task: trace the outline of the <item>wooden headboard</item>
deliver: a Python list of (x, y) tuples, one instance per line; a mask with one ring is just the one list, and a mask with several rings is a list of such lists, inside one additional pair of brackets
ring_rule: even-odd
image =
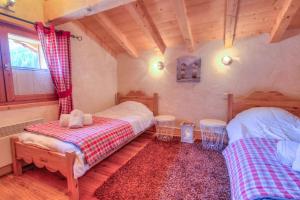
[(278, 107), (286, 110), (300, 117), (300, 99), (296, 99), (288, 97), (279, 92), (274, 91), (266, 92), (257, 91), (252, 93), (248, 96), (242, 97), (234, 97), (233, 94), (228, 94), (228, 121), (229, 121), (233, 118), (239, 113), (250, 108), (255, 107)]
[(119, 93), (117, 93), (115, 99), (115, 103), (118, 104), (127, 101), (134, 101), (139, 102), (145, 105), (153, 112), (154, 116), (158, 115), (158, 94), (156, 93), (153, 94), (153, 96), (147, 96), (144, 92), (140, 91), (130, 91), (127, 95), (123, 95)]

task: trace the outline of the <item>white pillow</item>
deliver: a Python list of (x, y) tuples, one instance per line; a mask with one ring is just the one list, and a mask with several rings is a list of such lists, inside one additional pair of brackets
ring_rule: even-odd
[(293, 161), (292, 169), (296, 171), (300, 172), (300, 146), (299, 144), (296, 152), (296, 158), (294, 162)]
[(280, 140), (277, 144), (277, 156), (280, 161), (284, 164), (289, 165), (287, 166), (292, 166), (292, 165), (296, 158), (296, 154), (298, 146), (300, 146), (300, 144), (296, 142), (284, 140)]
[(300, 142), (300, 119), (296, 116), (290, 113), (285, 110), (279, 108), (269, 107), (257, 107), (246, 110), (240, 113), (233, 119), (229, 123), (226, 129), (227, 129), (230, 144), (231, 143), (242, 138), (254, 137), (275, 139), (282, 140), (289, 140), (291, 141)]
[(152, 113), (149, 109), (148, 107), (141, 103), (134, 101), (125, 101), (127, 102), (123, 102), (116, 106), (123, 109), (125, 109), (134, 111), (138, 111), (143, 113), (152, 114)]

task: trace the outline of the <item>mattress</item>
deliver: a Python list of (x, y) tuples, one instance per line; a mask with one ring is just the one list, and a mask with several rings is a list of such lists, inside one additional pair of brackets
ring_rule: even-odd
[[(21, 142), (28, 144), (33, 144), (45, 149), (56, 151), (61, 153), (72, 152), (76, 152), (76, 158), (74, 166), (74, 177), (77, 178), (85, 174), (85, 172), (91, 168), (86, 162), (83, 152), (76, 146), (70, 143), (64, 142), (52, 137), (46, 136), (25, 131), (19, 134), (19, 138)], [(95, 113), (94, 115), (98, 117), (103, 117), (123, 120), (128, 122), (132, 125), (134, 133), (137, 135), (153, 125), (154, 118), (153, 113), (139, 109), (129, 109), (123, 106), (115, 106), (102, 112)]]

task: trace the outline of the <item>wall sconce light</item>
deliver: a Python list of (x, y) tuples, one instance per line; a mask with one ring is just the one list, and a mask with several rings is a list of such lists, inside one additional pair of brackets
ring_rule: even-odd
[(164, 68), (165, 67), (163, 62), (162, 61), (158, 61), (156, 65), (157, 69), (159, 70), (163, 70)]
[(154, 56), (150, 57), (148, 65), (148, 70), (151, 77), (155, 78), (159, 78), (165, 74), (164, 68), (165, 68), (164, 62), (164, 58), (162, 56), (152, 55)]
[(224, 56), (222, 59), (222, 63), (225, 65), (230, 65), (232, 62), (233, 61), (231, 57), (229, 56)]
[(14, 12), (15, 11), (11, 10), (11, 6), (12, 7), (16, 4), (16, 0), (6, 0), (6, 2), (4, 1), (6, 3), (1, 3), (0, 8), (4, 9), (8, 11)]

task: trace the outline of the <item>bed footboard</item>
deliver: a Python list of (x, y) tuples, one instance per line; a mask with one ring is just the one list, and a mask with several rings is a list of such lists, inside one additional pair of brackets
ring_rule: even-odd
[(76, 158), (76, 154), (74, 152), (63, 154), (56, 152), (40, 148), (36, 146), (32, 145), (25, 144), (19, 141), (18, 137), (12, 137), (11, 140), (12, 155), (13, 165), (13, 169), (14, 175), (22, 175), (22, 159), (27, 163), (32, 163), (38, 167), (41, 168), (45, 167), (47, 169), (51, 172), (59, 171), (62, 175), (66, 177), (68, 186), (68, 193), (70, 197), (70, 200), (79, 200), (78, 180), (74, 178), (73, 169), (74, 163)]

